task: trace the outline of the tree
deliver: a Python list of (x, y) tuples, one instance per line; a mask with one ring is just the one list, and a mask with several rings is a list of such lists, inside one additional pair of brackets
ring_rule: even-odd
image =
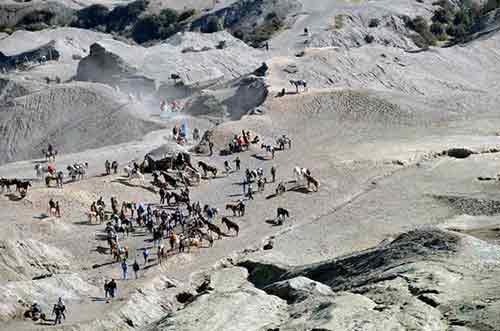
[(431, 24), (430, 29), (431, 33), (435, 35), (436, 36), (441, 36), (445, 31), (443, 24), (442, 24), (438, 22), (435, 22)]
[(76, 21), (72, 23), (73, 26), (81, 28), (88, 29), (94, 28), (100, 25), (104, 25), (107, 23), (107, 19), (110, 11), (105, 5), (96, 4), (84, 8), (78, 11), (76, 15), (77, 17)]
[(212, 33), (216, 32), (221, 31), (224, 29), (222, 21), (216, 16), (211, 16), (208, 20), (206, 30), (207, 33)]
[(166, 8), (168, 9), (164, 9), (160, 12), (159, 17), (163, 26), (167, 26), (172, 24), (176, 24), (178, 22), (179, 14), (174, 9)]
[(154, 15), (150, 15), (142, 18), (134, 25), (132, 32), (132, 37), (136, 42), (141, 43), (152, 40), (158, 39), (160, 36), (160, 29), (159, 31), (160, 26), (158, 17)]

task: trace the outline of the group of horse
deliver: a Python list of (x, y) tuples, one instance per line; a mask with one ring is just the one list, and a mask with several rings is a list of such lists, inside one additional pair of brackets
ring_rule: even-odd
[(23, 180), (15, 178), (14, 179), (0, 178), (0, 182), (1, 192), (4, 193), (4, 190), (7, 189), (7, 192), (11, 192), (11, 186), (16, 186), (16, 192), (19, 192), (22, 197), (26, 196), (28, 189), (32, 186), (31, 181), (27, 180)]

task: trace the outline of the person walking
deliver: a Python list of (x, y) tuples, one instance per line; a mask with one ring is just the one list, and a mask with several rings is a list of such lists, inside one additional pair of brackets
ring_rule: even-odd
[(166, 193), (164, 189), (162, 188), (161, 187), (159, 191), (160, 199), (160, 203), (162, 206), (165, 202), (165, 197)]
[(274, 184), (276, 177), (276, 169), (274, 165), (272, 166), (270, 172), (271, 170), (272, 181)]
[(212, 141), (210, 139), (209, 144), (209, 156), (212, 156), (213, 154), (213, 149), (214, 145)]
[(236, 167), (236, 171), (239, 171), (240, 169), (240, 164), (241, 162), (238, 156), (237, 156), (235, 160), (232, 162), (234, 162)]
[(232, 168), (229, 162), (226, 160), (225, 162), (224, 160), (224, 165), (226, 173), (229, 174), (231, 171), (232, 173)]
[(128, 278), (128, 265), (126, 260), (124, 260), (126, 259), (122, 260), (121, 266), (122, 270), (122, 279), (127, 280)]
[(250, 182), (248, 185), (248, 193), (247, 195), (249, 200), (253, 200), (254, 199), (253, 194), (252, 186)]
[(105, 163), (105, 167), (106, 175), (110, 175), (111, 173), (111, 164), (109, 160), (106, 160)]
[[(117, 286), (117, 285), (114, 279), (112, 279), (107, 285), (109, 294), (111, 298), (114, 298), (116, 294)], [(107, 302), (109, 302), (108, 300)]]
[(144, 265), (146, 265), (148, 261), (149, 254), (149, 250), (145, 247), (143, 251)]
[(61, 218), (61, 211), (59, 203), (59, 201), (56, 201), (55, 206), (55, 212), (57, 217), (60, 218)]
[(139, 263), (135, 259), (133, 266), (133, 270), (135, 275), (135, 279), (138, 279), (138, 273), (140, 269)]
[(62, 319), (65, 319), (65, 306), (62, 300), (62, 298), (59, 298), (57, 303), (55, 304), (53, 308), (52, 315), (55, 315), (54, 325), (61, 324), (62, 324)]

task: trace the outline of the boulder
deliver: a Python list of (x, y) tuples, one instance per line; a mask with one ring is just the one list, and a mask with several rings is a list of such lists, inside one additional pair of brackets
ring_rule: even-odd
[(264, 291), (269, 294), (277, 296), (284, 300), (286, 300), (289, 304), (299, 302), (304, 300), (310, 296), (331, 296), (334, 294), (330, 287), (318, 282), (316, 282), (305, 277), (297, 277), (285, 281), (277, 282), (265, 287)]

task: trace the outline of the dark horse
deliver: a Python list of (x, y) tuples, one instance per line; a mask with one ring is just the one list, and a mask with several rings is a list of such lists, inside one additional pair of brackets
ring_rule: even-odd
[(7, 189), (7, 191), (11, 191), (9, 186), (16, 185), (18, 181), (17, 179), (11, 179), (1, 178), (0, 180), (0, 184), (2, 192), (4, 192), (5, 186)]
[(207, 226), (209, 230), (210, 231), (216, 233), (218, 235), (218, 239), (221, 239), (222, 233), (221, 229), (217, 226), (209, 222), (203, 218), (203, 221)]
[(283, 224), (283, 221), (284, 219), (289, 217), (290, 216), (289, 211), (283, 208), (279, 207), (277, 209), (277, 223), (279, 224)]
[(177, 180), (173, 177), (164, 171), (161, 171), (161, 175), (162, 175), (166, 183), (175, 188), (177, 188), (178, 187)]
[(239, 225), (234, 222), (230, 220), (226, 217), (223, 217), (222, 220), (222, 224), (224, 224), (227, 226), (228, 232), (232, 230), (235, 230), (236, 234), (237, 237), (239, 233)]
[(199, 167), (203, 170), (205, 178), (206, 176), (207, 178), (207, 172), (213, 173), (212, 174), (214, 178), (217, 176), (217, 172), (218, 172), (217, 168), (213, 166), (211, 166), (201, 161), (198, 162), (198, 167)]
[(21, 190), (25, 191), (29, 190), (27, 189), (32, 186), (30, 181), (25, 181), (17, 180), (15, 184), (16, 186), (16, 191), (21, 192)]
[(243, 216), (244, 212), (244, 206), (240, 203), (227, 203), (225, 207), (226, 210), (230, 210), (233, 212), (233, 216), (239, 215), (237, 216)]

